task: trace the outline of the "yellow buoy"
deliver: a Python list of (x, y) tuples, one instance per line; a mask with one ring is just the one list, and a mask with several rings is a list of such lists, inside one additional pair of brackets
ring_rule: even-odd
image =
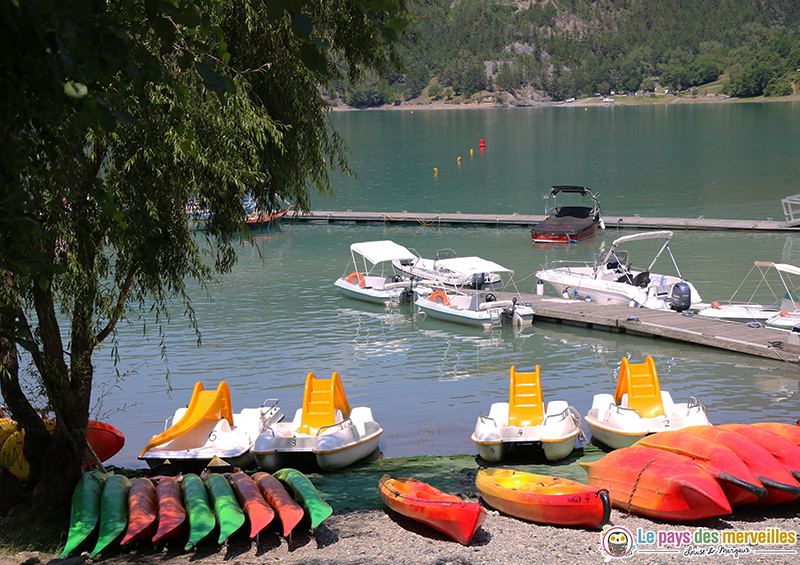
[(437, 175), (438, 175), (438, 168), (434, 168), (434, 174)]
[(474, 150), (472, 149), (470, 149), (470, 155), (473, 155)]
[(457, 159), (459, 163), (461, 162), (461, 158), (460, 155)]

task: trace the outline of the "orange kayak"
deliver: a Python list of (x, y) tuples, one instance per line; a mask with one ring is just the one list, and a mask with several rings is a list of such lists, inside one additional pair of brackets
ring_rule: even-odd
[(275, 516), (275, 512), (271, 506), (265, 500), (256, 482), (243, 472), (237, 472), (230, 476), (229, 480), (233, 487), (238, 499), (248, 518), (250, 525), (250, 538), (253, 539), (260, 533), (269, 526)]
[(156, 489), (158, 509), (158, 529), (152, 539), (154, 544), (163, 539), (168, 539), (181, 536), (186, 530), (188, 526), (186, 511), (182, 501), (182, 491), (174, 477), (160, 477)]
[(149, 478), (141, 477), (132, 481), (129, 493), (129, 514), (126, 534), (120, 543), (124, 546), (132, 541), (146, 539), (151, 539), (157, 530), (158, 509), (155, 486)]
[(767, 496), (767, 491), (751, 470), (734, 451), (715, 441), (683, 430), (659, 432), (639, 440), (635, 445), (670, 451), (693, 459), (695, 463), (706, 471), (718, 481), (731, 506), (754, 502)]
[(591, 528), (597, 528), (608, 522), (611, 511), (611, 503), (608, 491), (570, 480), (506, 469), (493, 468), (479, 470), (476, 480), (476, 485), (486, 503), (503, 513), (525, 520), (553, 525), (581, 526)]
[(770, 505), (795, 500), (800, 494), (800, 483), (762, 446), (742, 435), (731, 430), (718, 426), (698, 426), (684, 429), (684, 432), (690, 432), (718, 442), (734, 451), (751, 470), (767, 490), (767, 497), (757, 502), (758, 505)]
[(411, 478), (392, 478), (388, 475), (383, 475), (379, 481), (379, 489), (381, 497), (388, 507), (398, 513), (427, 525), (445, 534), (464, 545), (469, 544), (475, 533), (484, 522), (487, 516), (486, 510), (479, 503), (462, 501), (459, 497), (445, 493), (424, 482)]
[(283, 528), (283, 536), (288, 537), (294, 528), (304, 516), (304, 510), (289, 494), (280, 482), (270, 474), (265, 472), (258, 472), (251, 477), (257, 484), (265, 500), (277, 513)]
[(800, 446), (800, 426), (774, 422), (753, 423), (753, 426), (769, 430), (780, 435), (786, 439), (799, 446)]
[(642, 446), (634, 446), (613, 451), (595, 463), (580, 463), (588, 472), (588, 484), (596, 488), (608, 488), (613, 504), (618, 509), (654, 518), (674, 521), (693, 520), (730, 514), (731, 507), (723, 491), (715, 479), (686, 456)]
[(742, 435), (754, 442), (762, 446), (798, 480), (800, 480), (800, 447), (782, 436), (770, 430), (753, 426), (738, 424), (723, 425), (719, 427), (733, 431)]

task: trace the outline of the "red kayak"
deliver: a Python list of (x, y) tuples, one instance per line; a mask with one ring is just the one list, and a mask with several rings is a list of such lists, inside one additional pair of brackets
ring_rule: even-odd
[(153, 544), (163, 539), (169, 539), (181, 536), (187, 530), (188, 522), (185, 508), (182, 501), (182, 490), (174, 477), (159, 477), (156, 489), (159, 519), (157, 533), (152, 537)]
[(742, 435), (731, 430), (718, 426), (695, 426), (682, 430), (686, 433), (692, 433), (720, 443), (733, 450), (751, 470), (767, 490), (767, 497), (757, 502), (758, 505), (770, 505), (795, 500), (800, 494), (800, 484), (765, 448)]
[(715, 479), (687, 457), (666, 451), (642, 446), (634, 446), (613, 451), (595, 463), (580, 463), (588, 472), (588, 485), (609, 490), (614, 508), (658, 519), (677, 521), (694, 520), (731, 514), (731, 507), (723, 491)]
[(798, 480), (800, 480), (800, 447), (789, 440), (774, 432), (760, 427), (738, 424), (723, 425), (719, 427), (733, 431), (742, 435), (754, 442), (762, 446)]
[(230, 476), (229, 480), (237, 496), (239, 502), (248, 518), (250, 525), (250, 538), (253, 539), (260, 533), (268, 527), (275, 517), (275, 512), (271, 506), (267, 503), (256, 482), (243, 472), (237, 472)]
[(485, 521), (488, 512), (477, 502), (466, 502), (457, 497), (443, 492), (424, 482), (411, 478), (392, 478), (388, 475), (383, 475), (379, 481), (379, 491), (384, 502), (393, 510), (405, 516), (428, 525), (465, 545), (469, 544), (475, 533)]
[(774, 432), (795, 444), (800, 446), (800, 426), (774, 422), (764, 422), (753, 424), (754, 426)]
[(265, 472), (257, 472), (252, 477), (257, 484), (266, 501), (277, 513), (281, 521), (283, 529), (283, 536), (288, 537), (294, 528), (304, 516), (304, 510), (289, 494), (280, 482), (270, 474)]
[(145, 539), (152, 539), (157, 530), (158, 507), (155, 486), (149, 478), (141, 477), (132, 481), (131, 487), (129, 491), (129, 511), (127, 531), (121, 542), (123, 546), (133, 541)]
[(757, 477), (735, 452), (719, 443), (704, 437), (681, 430), (657, 432), (640, 440), (635, 445), (668, 451), (691, 458), (695, 463), (706, 471), (718, 481), (731, 506), (751, 503), (766, 497), (767, 491)]

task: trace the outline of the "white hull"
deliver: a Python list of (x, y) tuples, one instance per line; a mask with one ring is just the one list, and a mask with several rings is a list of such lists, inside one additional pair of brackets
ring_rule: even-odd
[(536, 444), (540, 445), (547, 460), (556, 461), (567, 457), (573, 450), (577, 439), (582, 437), (580, 417), (565, 401), (552, 401), (548, 403), (544, 422), (540, 425), (521, 427), (508, 425), (509, 403), (493, 403), (488, 417), (479, 416), (471, 439), (476, 444), (479, 456), (488, 462), (500, 462), (506, 457), (510, 449), (527, 444)]
[(303, 434), (296, 431), (301, 419), (301, 410), (298, 411), (293, 422), (277, 424), (263, 430), (255, 444), (252, 451), (257, 465), (262, 469), (270, 471), (293, 465), (302, 460), (314, 459), (322, 470), (329, 471), (344, 468), (372, 454), (378, 447), (382, 429), (372, 418), (372, 411), (364, 406), (352, 409), (350, 418), (323, 430), (317, 435)]
[[(483, 295), (479, 292), (455, 294), (449, 296), (446, 303), (438, 301), (436, 295), (440, 292), (429, 295), (418, 295), (415, 302), (420, 309), (432, 318), (483, 328), (529, 325), (533, 322), (534, 311), (531, 307), (519, 304), (516, 305), (511, 301), (481, 302)], [(513, 316), (508, 315), (513, 311)]]
[[(403, 301), (402, 296), (405, 290), (402, 286), (388, 289), (362, 286), (348, 282), (346, 278), (342, 277), (333, 283), (346, 295), (351, 298), (377, 304), (385, 304), (391, 302), (399, 302)], [(380, 284), (382, 287), (386, 284), (392, 284), (387, 281)], [(410, 302), (410, 297), (405, 301)]]
[(697, 311), (697, 315), (715, 319), (722, 319), (740, 321), (751, 321), (755, 320), (760, 321), (766, 320), (780, 311), (773, 305), (742, 305), (724, 304), (717, 307), (715, 306), (706, 305)]
[(586, 416), (585, 420), (593, 437), (614, 449), (629, 447), (646, 435), (660, 431), (681, 429), (688, 426), (710, 425), (704, 405), (700, 401), (678, 404), (674, 404), (669, 393), (662, 390), (661, 395), (665, 415), (649, 418), (641, 417), (638, 412), (627, 408), (627, 395), (623, 396), (622, 405), (616, 405), (611, 394), (599, 394), (594, 396), (592, 408)]

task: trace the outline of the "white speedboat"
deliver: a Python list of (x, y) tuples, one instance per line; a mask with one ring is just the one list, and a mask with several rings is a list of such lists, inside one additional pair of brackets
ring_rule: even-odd
[(232, 412), (229, 388), (226, 382), (222, 381), (216, 390), (205, 391), (201, 382), (196, 383), (189, 405), (178, 409), (171, 418), (166, 421), (165, 430), (151, 439), (138, 458), (153, 467), (168, 460), (186, 472), (202, 470), (215, 456), (234, 466), (245, 468), (253, 465), (253, 456), (251, 450), (262, 427), (273, 425), (282, 419), (283, 415), (275, 400), (266, 400), (260, 408), (244, 409), (238, 413)]
[(514, 365), (510, 371), (510, 387), (509, 402), (492, 403), (488, 416), (480, 415), (471, 438), (477, 447), (479, 456), (490, 462), (498, 462), (503, 460), (512, 449), (517, 451), (531, 446), (541, 449), (548, 460), (555, 461), (565, 458), (574, 450), (576, 439), (585, 440), (581, 427), (581, 417), (566, 401), (558, 400), (548, 402), (545, 409), (540, 376), (540, 368), (537, 364), (534, 373), (517, 373)]
[[(703, 305), (696, 314), (706, 317), (750, 322), (755, 321), (764, 322), (775, 327), (791, 329), (796, 323), (800, 323), (800, 303), (797, 298), (797, 293), (800, 288), (800, 268), (791, 265), (764, 261), (756, 261), (753, 266), (727, 302), (716, 301)], [(741, 292), (750, 294), (746, 301), (737, 301), (737, 295)], [(760, 280), (751, 283), (751, 275), (756, 271), (760, 274)]]
[(505, 293), (509, 297), (499, 301), (494, 292), (458, 288), (454, 290), (445, 286), (427, 286), (425, 292), (417, 292), (415, 303), (425, 314), (437, 319), (485, 328), (509, 326), (519, 326), (532, 323), (534, 312), (530, 305), (522, 301), (513, 281), (513, 271), (493, 262), (476, 257), (446, 259), (439, 262), (447, 269), (467, 275), (487, 272), (508, 275), (508, 279), (504, 284), (505, 289), (510, 285), (515, 289), (514, 293)]
[[(669, 243), (673, 234), (669, 231), (656, 231), (625, 236), (615, 240), (607, 253), (603, 253), (596, 263), (565, 261), (554, 262), (550, 268), (543, 268), (535, 274), (540, 280), (549, 283), (563, 298), (589, 300), (602, 304), (630, 305), (654, 309), (686, 310), (701, 302), (700, 295), (692, 284), (682, 278), (669, 248)], [(641, 240), (664, 240), (647, 268), (643, 270), (632, 269), (628, 251), (620, 249), (620, 245)], [(653, 273), (652, 268), (665, 249), (672, 258), (678, 276)]]
[(614, 449), (629, 447), (646, 435), (660, 431), (678, 429), (691, 426), (710, 425), (705, 405), (693, 396), (687, 403), (675, 404), (669, 392), (661, 390), (653, 358), (647, 355), (645, 362), (640, 364), (630, 364), (626, 358), (622, 359), (615, 395), (605, 394), (594, 395), (592, 406), (585, 420), (594, 438)]
[(383, 430), (374, 419), (370, 407), (350, 408), (338, 373), (334, 372), (331, 379), (318, 379), (312, 372), (307, 376), (304, 394), (303, 407), (297, 410), (294, 420), (263, 426), (252, 450), (256, 463), (261, 469), (272, 471), (280, 468), (301, 466), (305, 463), (316, 462), (320, 469), (327, 471), (341, 469), (370, 455), (378, 449), (379, 440)]
[(364, 301), (384, 304), (392, 302), (409, 303), (413, 301), (412, 281), (395, 273), (392, 266), (392, 261), (410, 261), (416, 257), (407, 248), (388, 240), (356, 243), (350, 246), (351, 257), (342, 276), (333, 283), (347, 296)]
[(502, 285), (502, 278), (498, 273), (490, 272), (482, 272), (478, 273), (472, 272), (465, 273), (452, 269), (455, 267), (442, 261), (457, 258), (456, 252), (451, 248), (437, 249), (435, 260), (423, 258), (413, 249), (408, 249), (416, 257), (412, 260), (404, 259), (396, 259), (391, 262), (397, 272), (403, 273), (406, 277), (436, 284), (452, 288), (482, 290), (495, 289), (495, 285)]

